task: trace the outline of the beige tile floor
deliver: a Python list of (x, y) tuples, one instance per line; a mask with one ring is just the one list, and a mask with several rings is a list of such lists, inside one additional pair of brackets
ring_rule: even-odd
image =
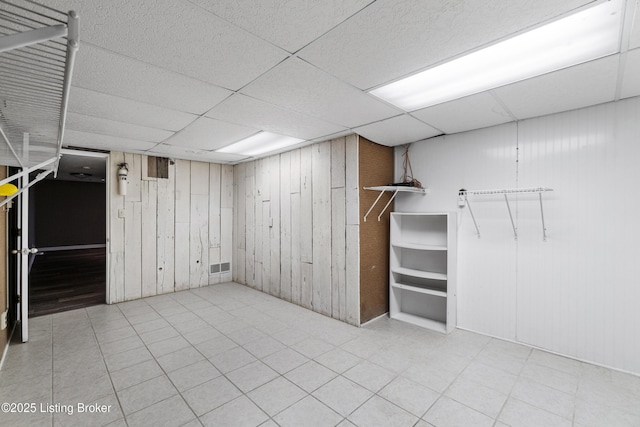
[(29, 413), (0, 413), (0, 425), (149, 426), (411, 426), (581, 426), (640, 426), (640, 378), (459, 329), (446, 336), (383, 317), (363, 328), (353, 327), (237, 284), (230, 283), (108, 306), (104, 305), (32, 319), (30, 323), (31, 342), (10, 346), (0, 377), (0, 400), (33, 411)]

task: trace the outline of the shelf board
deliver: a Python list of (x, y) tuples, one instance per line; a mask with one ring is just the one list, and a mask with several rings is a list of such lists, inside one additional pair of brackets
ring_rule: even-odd
[(368, 190), (381, 191), (406, 192), (421, 193), (425, 194), (428, 189), (405, 186), (375, 186), (373, 187), (363, 187), (363, 189)]
[(442, 273), (430, 272), (413, 269), (406, 268), (402, 267), (393, 267), (392, 272), (408, 276), (419, 277), (419, 278), (441, 280), (447, 280), (447, 275)]
[(392, 287), (410, 291), (415, 292), (436, 296), (441, 297), (447, 297), (447, 293), (445, 291), (433, 289), (412, 285), (405, 284), (401, 283), (392, 283)]
[(447, 251), (447, 247), (444, 245), (428, 245), (413, 243), (402, 242), (396, 241), (398, 242), (391, 242), (392, 246), (397, 247), (412, 249), (420, 250), (439, 251)]
[(396, 320), (402, 321), (437, 331), (442, 333), (446, 333), (446, 324), (442, 322), (418, 316), (411, 314), (401, 312), (389, 317)]

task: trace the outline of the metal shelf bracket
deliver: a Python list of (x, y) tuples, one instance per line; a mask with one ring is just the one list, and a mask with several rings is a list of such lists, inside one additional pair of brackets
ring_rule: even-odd
[(399, 192), (406, 192), (423, 194), (423, 195), (428, 193), (428, 189), (412, 187), (396, 186), (378, 186), (374, 187), (363, 187), (364, 190), (368, 190), (379, 191), (380, 193), (365, 215), (364, 216), (364, 222), (366, 222), (369, 215), (380, 200), (385, 192), (393, 192), (393, 194), (378, 216), (377, 218), (379, 222), (383, 214), (388, 208)]

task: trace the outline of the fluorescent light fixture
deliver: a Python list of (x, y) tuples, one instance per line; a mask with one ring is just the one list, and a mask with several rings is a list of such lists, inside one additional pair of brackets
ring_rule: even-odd
[(503, 41), (406, 78), (370, 91), (374, 95), (407, 111), (412, 111), (463, 97), (561, 69), (616, 53), (619, 49), (619, 44), (621, 17), (621, 0), (610, 0)]
[(276, 134), (268, 132), (259, 132), (259, 133), (217, 150), (215, 152), (229, 153), (250, 156), (254, 156), (277, 150), (283, 148), (302, 142), (304, 140)]

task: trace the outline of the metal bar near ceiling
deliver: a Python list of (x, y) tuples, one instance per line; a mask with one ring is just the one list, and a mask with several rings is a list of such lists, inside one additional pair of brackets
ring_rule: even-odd
[[(1, 138), (9, 149), (0, 152), (0, 164), (18, 166), (26, 171), (50, 155), (47, 169), (56, 175), (63, 142), (72, 76), (79, 44), (78, 33), (78, 15), (73, 11), (65, 13), (33, 0), (0, 0), (3, 9), (0, 13), (0, 126)], [(26, 134), (30, 135), (31, 143), (26, 145), (22, 142)], [(37, 150), (32, 157), (25, 150)]]

